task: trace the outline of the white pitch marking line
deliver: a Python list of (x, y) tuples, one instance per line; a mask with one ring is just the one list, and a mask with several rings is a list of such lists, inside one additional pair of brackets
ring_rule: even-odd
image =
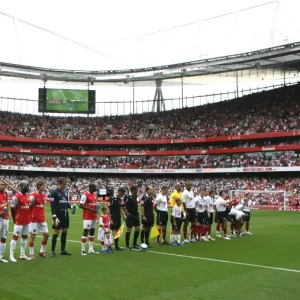
[(184, 255), (169, 253), (154, 251), (146, 251), (150, 253), (172, 256), (186, 258), (201, 260), (215, 262), (231, 264), (239, 265), (244, 266), (260, 268), (289, 272), (300, 273), (300, 270), (291, 269), (275, 267), (268, 266), (262, 265), (252, 264), (239, 262), (231, 261), (216, 259), (209, 258), (199, 257)]
[[(223, 260), (210, 258), (200, 257), (185, 255), (170, 253), (148, 250), (147, 252), (157, 254), (169, 256), (173, 256), (177, 257), (193, 259), (207, 261), (223, 263), (238, 265), (252, 267), (267, 269), (296, 273), (300, 273), (300, 270), (291, 269), (275, 267), (262, 265), (252, 264), (239, 262)], [(67, 240), (68, 242), (77, 243), (81, 243), (80, 241), (72, 240)], [(40, 238), (42, 237), (40, 236), (36, 236)]]

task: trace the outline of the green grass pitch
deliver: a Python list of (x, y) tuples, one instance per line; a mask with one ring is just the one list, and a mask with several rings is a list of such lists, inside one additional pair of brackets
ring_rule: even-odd
[[(125, 251), (109, 254), (89, 255), (83, 258), (80, 254), (80, 240), (82, 232), (82, 224), (81, 211), (77, 210), (76, 215), (72, 215), (68, 238), (67, 249), (74, 255), (70, 257), (42, 258), (38, 257), (33, 261), (20, 261), (16, 263), (0, 264), (0, 300), (44, 300), (91, 299), (98, 298), (107, 300), (118, 299), (122, 300), (137, 299), (143, 300), (208, 299), (220, 300), (233, 299), (273, 299), (299, 299), (300, 263), (300, 241), (299, 237), (300, 217), (298, 212), (258, 211), (252, 211), (251, 228), (253, 236), (245, 236), (241, 238), (234, 238), (230, 241), (219, 239), (214, 242), (186, 244), (182, 247), (174, 246), (153, 247), (145, 252), (137, 251)], [(36, 253), (39, 249), (41, 239), (37, 238)], [(10, 234), (5, 257), (7, 258), (10, 239)], [(17, 248), (15, 257), (19, 257), (19, 248)], [(124, 233), (120, 240), (124, 245)], [(233, 264), (228, 262), (238, 262), (242, 264)], [(11, 222), (9, 231), (13, 231)], [(61, 245), (58, 240), (58, 250)], [(50, 242), (47, 249), (49, 254)], [(97, 244), (96, 249), (101, 249)]]
[[(46, 109), (49, 111), (56, 111), (73, 113), (80, 112), (88, 112), (88, 91), (86, 90), (59, 90), (61, 89), (54, 90), (48, 89), (47, 92)], [(85, 102), (77, 103), (74, 101), (70, 104), (65, 103), (61, 104), (52, 104), (48, 102), (54, 99), (55, 100), (86, 100)]]

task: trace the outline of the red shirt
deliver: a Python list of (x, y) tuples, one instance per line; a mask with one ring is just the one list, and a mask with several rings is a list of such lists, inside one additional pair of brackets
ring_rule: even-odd
[[(87, 207), (94, 209), (96, 209), (97, 201), (96, 197), (96, 193), (92, 193), (86, 192), (82, 195), (80, 202), (80, 204), (82, 204)], [(87, 210), (83, 210), (83, 220), (97, 220), (97, 214), (91, 211)]]
[(109, 229), (110, 227), (110, 217), (107, 215), (101, 215), (100, 218), (100, 222), (99, 220), (100, 225), (101, 225), (105, 228)]
[(45, 222), (45, 216), (44, 205), (46, 201), (46, 195), (45, 193), (41, 193), (41, 194), (36, 191), (37, 192), (32, 193), (30, 201), (32, 204), (30, 211), (31, 209), (31, 222), (36, 223), (41, 223)]
[[(8, 199), (8, 195), (6, 191), (5, 191), (1, 193), (0, 194), (0, 212), (3, 212), (5, 207), (8, 208)], [(9, 219), (9, 213), (7, 208), (6, 216), (5, 214), (5, 219)]]
[(22, 195), (24, 194), (17, 192), (13, 198), (12, 204), (15, 208), (15, 224), (18, 225), (28, 225), (30, 222), (31, 217), (30, 208), (30, 199), (29, 201), (30, 195), (28, 194)]

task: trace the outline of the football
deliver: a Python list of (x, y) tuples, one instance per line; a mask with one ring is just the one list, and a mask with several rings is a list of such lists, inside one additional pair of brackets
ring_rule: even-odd
[(143, 251), (147, 250), (148, 247), (147, 244), (143, 243), (140, 245), (140, 249)]

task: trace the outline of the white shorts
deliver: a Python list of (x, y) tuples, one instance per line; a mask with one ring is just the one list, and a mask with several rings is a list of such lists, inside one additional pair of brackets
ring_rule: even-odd
[(83, 220), (83, 228), (86, 229), (91, 230), (89, 229), (94, 229), (96, 228), (97, 220)]
[(0, 238), (3, 239), (7, 239), (7, 237), (9, 226), (9, 220), (1, 218), (0, 219)]
[(47, 233), (49, 232), (48, 227), (46, 222), (41, 222), (43, 223), (30, 223), (29, 226), (29, 232), (33, 234), (43, 233)]
[(233, 208), (232, 208), (229, 214), (235, 217), (236, 220), (241, 220), (242, 218), (242, 217), (246, 214), (241, 211), (237, 210)]
[(98, 231), (98, 240), (101, 242), (105, 242), (107, 239), (112, 240), (112, 237), (111, 232), (109, 229), (109, 234), (106, 234), (104, 228), (100, 227)]
[(14, 225), (13, 235), (15, 236), (19, 236), (20, 234), (23, 235), (27, 236), (29, 233), (29, 224), (25, 225)]

